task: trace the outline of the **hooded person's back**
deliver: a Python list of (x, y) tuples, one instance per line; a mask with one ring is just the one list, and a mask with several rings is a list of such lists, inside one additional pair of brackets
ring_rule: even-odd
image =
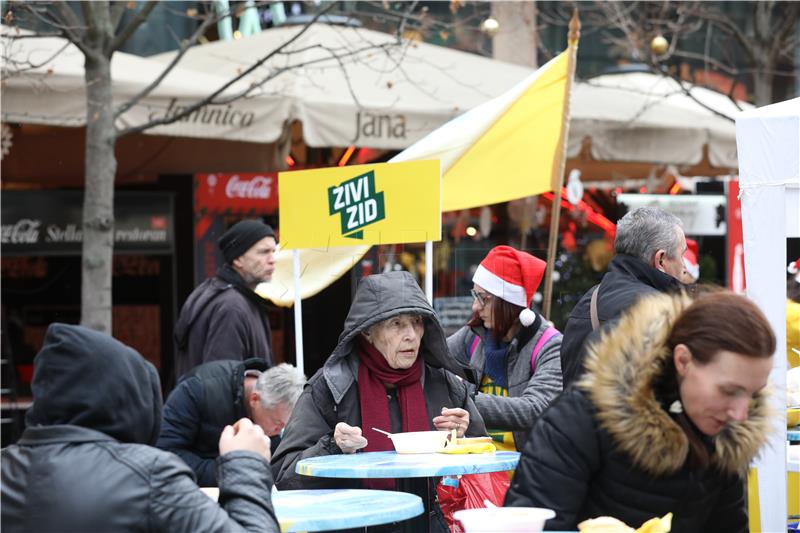
[[(35, 358), (32, 387), (34, 402), (26, 417), (27, 427), (18, 444), (2, 451), (2, 523), (4, 531), (123, 531), (182, 530), (227, 531), (240, 529), (233, 506), (227, 506), (232, 518), (198, 490), (190, 471), (177, 457), (151, 447), (159, 433), (162, 403), (159, 378), (155, 368), (134, 350), (108, 336), (80, 326), (53, 324), (48, 328), (43, 348)], [(249, 520), (262, 519), (266, 531), (275, 523), (269, 500), (271, 481), (266, 461), (249, 452), (230, 452), (226, 457), (240, 455), (254, 483), (240, 490), (264, 492), (266, 506), (254, 513), (251, 504)]]

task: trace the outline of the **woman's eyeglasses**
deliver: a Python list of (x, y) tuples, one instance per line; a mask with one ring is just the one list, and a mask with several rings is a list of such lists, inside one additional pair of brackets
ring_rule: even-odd
[(474, 289), (471, 289), (470, 292), (474, 300), (477, 300), (480, 306), (483, 307), (487, 305), (491, 300), (491, 295), (487, 293), (483, 293), (479, 292)]

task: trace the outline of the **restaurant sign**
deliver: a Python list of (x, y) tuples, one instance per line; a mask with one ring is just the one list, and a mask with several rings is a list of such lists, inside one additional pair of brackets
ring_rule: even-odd
[[(75, 191), (5, 191), (2, 195), (1, 231), (2, 253), (6, 255), (71, 255), (81, 253), (83, 235), (82, 226), (82, 213), (83, 193)], [(115, 225), (114, 232), (115, 250), (121, 252), (159, 254), (172, 252), (174, 236), (172, 195), (161, 193), (117, 192), (115, 196)]]

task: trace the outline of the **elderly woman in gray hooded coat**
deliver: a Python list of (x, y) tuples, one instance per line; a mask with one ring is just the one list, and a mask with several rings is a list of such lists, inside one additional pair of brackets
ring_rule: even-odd
[[(359, 480), (328, 479), (297, 475), (295, 465), (302, 459), (324, 455), (393, 449), (389, 438), (370, 429), (375, 427), (391, 432), (439, 430), (456, 430), (460, 436), (477, 436), (486, 434), (484, 424), (461, 378), (475, 380), (471, 370), (449, 357), (444, 332), (434, 312), (414, 278), (407, 271), (368, 276), (360, 282), (337, 346), (321, 370), (311, 378), (293, 411), (272, 462), (278, 489), (364, 487)], [(374, 481), (365, 483), (374, 488)]]

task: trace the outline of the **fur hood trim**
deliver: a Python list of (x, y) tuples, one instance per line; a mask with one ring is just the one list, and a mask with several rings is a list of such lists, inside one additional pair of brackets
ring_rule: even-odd
[[(671, 296), (662, 294), (644, 298), (620, 319), (618, 326), (607, 332), (587, 350), (586, 372), (577, 385), (587, 394), (595, 406), (599, 423), (610, 435), (617, 448), (629, 456), (633, 463), (644, 471), (656, 476), (674, 473), (684, 466), (689, 450), (688, 438), (655, 396), (653, 384), (663, 371), (672, 354), (666, 345), (668, 333), (682, 311), (693, 301), (688, 295)], [(751, 402), (748, 419), (742, 423), (731, 423), (713, 439), (714, 449), (712, 464), (721, 471), (729, 473), (743, 473), (766, 441), (771, 422), (768, 398), (768, 392), (762, 391)]]

